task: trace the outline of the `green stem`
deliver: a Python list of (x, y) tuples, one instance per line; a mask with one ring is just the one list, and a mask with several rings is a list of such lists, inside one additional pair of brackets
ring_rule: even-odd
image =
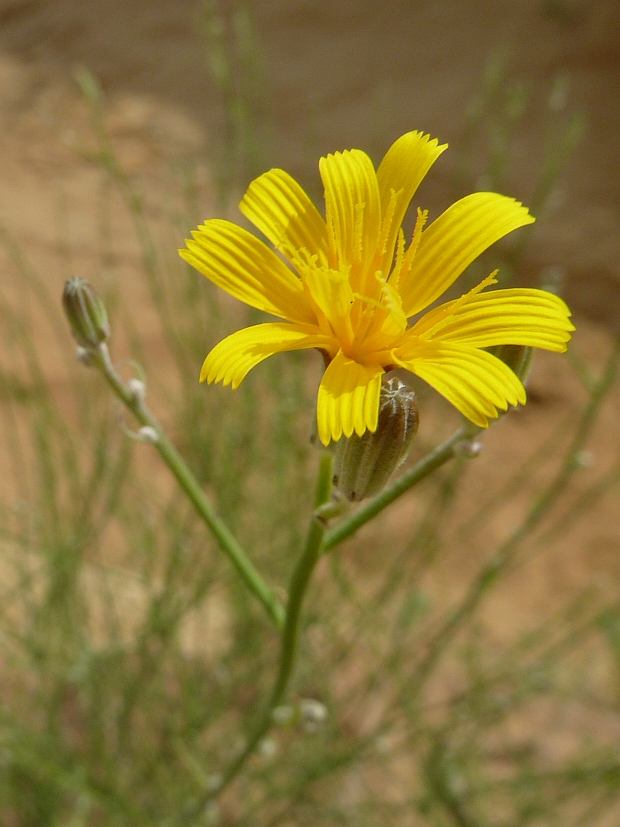
[(338, 545), (353, 534), (404, 493), (454, 456), (455, 446), (462, 441), (472, 438), (479, 430), (467, 425), (461, 428), (447, 440), (432, 451), (382, 492), (375, 498), (359, 509), (326, 534), (323, 543), (322, 551), (328, 551)]
[(244, 551), (206, 497), (190, 469), (163, 431), (159, 423), (145, 403), (143, 398), (122, 381), (111, 362), (107, 348), (103, 343), (98, 350), (91, 352), (90, 356), (94, 365), (100, 369), (114, 392), (142, 425), (154, 429), (156, 436), (153, 443), (162, 458), (170, 469), (219, 544), (223, 552), (227, 555), (250, 590), (261, 602), (278, 629), (282, 631), (284, 624), (284, 608), (276, 596), (264, 581)]
[(193, 812), (194, 816), (200, 813), (208, 801), (218, 796), (236, 777), (272, 725), (274, 709), (281, 703), (286, 691), (295, 665), (301, 608), (312, 574), (321, 555), (321, 546), (325, 529), (324, 525), (317, 513), (318, 509), (328, 501), (331, 495), (333, 456), (329, 453), (324, 451), (321, 455), (315, 498), (315, 508), (310, 521), (303, 552), (292, 574), (281, 645), (280, 659), (278, 673), (269, 701), (245, 748), (226, 770), (217, 789), (204, 795)]

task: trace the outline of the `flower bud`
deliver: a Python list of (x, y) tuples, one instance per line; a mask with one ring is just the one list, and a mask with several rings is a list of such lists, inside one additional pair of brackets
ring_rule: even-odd
[(65, 285), (62, 297), (63, 306), (73, 335), (79, 346), (87, 350), (93, 350), (110, 337), (110, 330), (105, 307), (102, 301), (89, 284), (81, 278), (71, 278)]
[(126, 386), (127, 390), (135, 402), (139, 403), (144, 402), (146, 395), (146, 386), (144, 381), (136, 378), (130, 378), (128, 381)]
[(500, 345), (490, 348), (491, 354), (495, 356), (505, 363), (517, 376), (524, 385), (526, 381), (531, 367), (533, 352), (533, 348), (528, 346), (507, 344), (505, 345)]
[(328, 711), (326, 706), (319, 701), (311, 698), (301, 699), (299, 703), (299, 712), (302, 726), (305, 731), (310, 734), (316, 733), (325, 722), (328, 716)]
[(156, 429), (150, 426), (142, 426), (138, 431), (136, 435), (136, 440), (143, 442), (153, 444), (157, 443), (159, 440), (159, 435)]
[(356, 434), (338, 441), (335, 446), (334, 467), (334, 484), (349, 501), (358, 501), (378, 493), (383, 487), (393, 472), (405, 460), (417, 432), (419, 419), (415, 393), (397, 378), (393, 378), (382, 385), (377, 428), (375, 432), (366, 431), (361, 437)]

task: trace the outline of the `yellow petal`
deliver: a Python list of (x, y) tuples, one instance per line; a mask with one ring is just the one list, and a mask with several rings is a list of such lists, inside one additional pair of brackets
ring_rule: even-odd
[(498, 416), (498, 409), (506, 410), (509, 405), (524, 404), (526, 397), (523, 385), (513, 372), (501, 361), (487, 352), (470, 346), (431, 341), (419, 342), (415, 356), (399, 351), (395, 353), (399, 365), (418, 375), (453, 404), (464, 416), (480, 427), (488, 427), (488, 420)]
[(301, 280), (291, 272), (272, 250), (247, 231), (230, 222), (219, 219), (210, 219), (192, 233), (193, 238), (186, 240), (187, 248), (179, 251), (181, 256), (216, 285), (236, 298), (257, 309), (292, 321), (312, 324), (316, 321), (312, 310), (305, 297)]
[(570, 311), (562, 299), (546, 291), (524, 288), (513, 288), (476, 294), (459, 305), (459, 300), (447, 303), (431, 310), (404, 335), (413, 337), (427, 334), (434, 340), (464, 344), (480, 348), (503, 344), (510, 344), (536, 347), (563, 353), (575, 327), (570, 321)]
[(382, 300), (382, 304), (389, 313), (389, 320), (390, 324), (383, 323), (382, 327), (394, 337), (407, 328), (407, 318), (404, 313), (402, 307), (402, 301), (399, 292), (394, 289), (390, 283), (382, 279), (381, 282)]
[(453, 204), (422, 233), (421, 239), (411, 267), (408, 273), (401, 276), (399, 287), (407, 317), (414, 315), (428, 306), (446, 291), (471, 262), (495, 242), (510, 232), (535, 220), (521, 204), (513, 199), (494, 193), (479, 192), (469, 195)]
[(375, 431), (377, 426), (382, 369), (379, 365), (361, 365), (348, 358), (340, 351), (328, 366), (324, 374), (319, 388), (317, 406), (317, 421), (319, 436), (323, 444), (327, 445), (332, 439), (336, 441), (343, 436), (350, 437), (354, 431), (360, 436), (367, 430)]
[(381, 267), (385, 276), (389, 272), (400, 227), (412, 198), (421, 182), (434, 162), (447, 147), (447, 144), (439, 146), (436, 139), (431, 140), (429, 135), (417, 131), (407, 133), (398, 139), (390, 148), (383, 159), (377, 171), (382, 211), (382, 216), (386, 215), (394, 193), (398, 194), (388, 233)]
[[(364, 341), (360, 346), (365, 353), (391, 347), (392, 343), (407, 330), (407, 319), (402, 310), (400, 294), (385, 279), (377, 277), (381, 294), (381, 301), (377, 302), (360, 299), (358, 306), (364, 307), (364, 313), (359, 315), (355, 325), (356, 337)], [(364, 316), (367, 320), (366, 324)]]
[(332, 343), (310, 326), (293, 325), (282, 322), (262, 324), (242, 329), (225, 338), (214, 347), (205, 360), (201, 370), (200, 381), (206, 381), (210, 384), (214, 382), (221, 382), (225, 385), (232, 384), (233, 389), (237, 388), (250, 370), (266, 358), (278, 352), (306, 349), (315, 347), (329, 349)]
[(375, 257), (379, 238), (381, 219), (381, 208), (379, 190), (375, 171), (371, 160), (363, 151), (354, 149), (336, 153), (320, 159), (320, 171), (325, 191), (327, 226), (332, 257), (337, 259), (329, 263), (333, 269), (351, 270), (353, 290), (363, 290), (362, 279)]
[(351, 322), (351, 307), (354, 300), (354, 296), (347, 277), (340, 272), (324, 268), (303, 267), (302, 271), (304, 283), (312, 300), (330, 323), (331, 328), (342, 344), (348, 344), (352, 342), (354, 334)]
[(278, 169), (273, 169), (260, 176), (251, 183), (240, 204), (240, 210), (289, 260), (293, 261), (295, 252), (304, 249), (311, 255), (318, 255), (318, 265), (327, 266), (328, 258), (328, 244), (326, 224), (319, 212), (301, 186), (285, 171)]

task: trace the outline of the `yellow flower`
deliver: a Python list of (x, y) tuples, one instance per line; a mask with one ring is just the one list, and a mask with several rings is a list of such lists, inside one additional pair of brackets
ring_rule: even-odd
[(408, 321), (436, 301), (478, 255), (508, 233), (535, 220), (519, 202), (496, 193), (478, 192), (459, 200), (425, 228), (427, 213), (419, 210), (412, 240), (407, 247), (401, 224), (416, 189), (435, 160), (447, 147), (419, 132), (408, 132), (392, 145), (376, 172), (367, 154), (355, 149), (321, 158), (319, 168), (325, 191), (325, 220), (296, 181), (283, 171), (275, 168), (254, 180), (240, 203), (241, 212), (269, 239), (281, 256), (249, 232), (226, 220), (212, 219), (199, 226), (180, 255), (221, 289), (251, 306), (286, 321), (269, 322), (243, 329), (222, 340), (206, 357), (200, 379), (237, 387), (252, 367), (270, 355), (282, 351), (317, 348), (324, 354), (327, 366), (318, 390), (317, 421), (321, 442), (376, 430), (382, 374), (400, 366), (421, 377), (475, 424), (484, 427), (510, 405), (525, 403), (525, 390), (513, 371), (483, 348), (507, 343), (564, 352), (572, 329), (569, 310), (561, 299), (542, 290), (518, 288), (481, 292), (496, 281), (494, 273), (463, 297), (435, 307), (409, 326)]

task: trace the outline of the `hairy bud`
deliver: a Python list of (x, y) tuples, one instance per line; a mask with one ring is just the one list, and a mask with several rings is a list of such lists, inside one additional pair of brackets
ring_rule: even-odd
[(419, 419), (415, 393), (397, 378), (393, 378), (382, 385), (377, 428), (375, 432), (366, 431), (361, 437), (355, 434), (350, 437), (339, 440), (335, 445), (334, 468), (334, 484), (349, 501), (358, 501), (378, 493), (383, 487), (393, 472), (405, 460), (417, 432)]
[(88, 351), (96, 348), (102, 343), (109, 339), (110, 331), (106, 310), (102, 301), (89, 284), (81, 278), (73, 278), (65, 283), (62, 298), (63, 306), (74, 337), (80, 347)]

